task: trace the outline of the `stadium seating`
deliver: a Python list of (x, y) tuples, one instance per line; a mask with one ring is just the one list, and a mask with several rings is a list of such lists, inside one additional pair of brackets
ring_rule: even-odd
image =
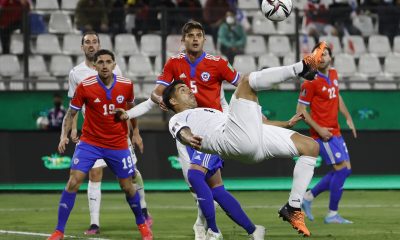
[(156, 34), (146, 34), (142, 36), (140, 41), (141, 53), (146, 56), (156, 56), (161, 54), (161, 36)]
[(109, 34), (99, 33), (100, 46), (102, 49), (106, 49), (112, 51), (114, 50), (112, 43), (111, 38)]
[(283, 65), (290, 65), (295, 63), (296, 62), (295, 55), (292, 51), (291, 53), (289, 53), (283, 57)]
[(24, 47), (23, 40), (23, 35), (21, 34), (13, 34), (11, 35), (10, 52), (13, 54), (22, 54), (23, 52), (23, 45)]
[(259, 9), (259, 4), (258, 0), (238, 0), (238, 8), (245, 10), (255, 10)]
[(0, 55), (0, 76), (5, 77), (12, 77), (20, 74), (21, 73), (21, 69), (20, 64), (16, 55), (8, 54), (3, 54), (5, 55)]
[(267, 53), (269, 54), (264, 54), (259, 57), (258, 64), (258, 68), (259, 70), (266, 67), (275, 67), (280, 66), (280, 62), (278, 57), (275, 55), (271, 53)]
[(394, 39), (393, 44), (393, 52), (396, 53), (400, 54), (400, 36), (396, 36)]
[(366, 47), (364, 41), (364, 39), (360, 36), (345, 36), (343, 39), (344, 52), (352, 55), (357, 58), (361, 55), (366, 53)]
[(122, 73), (122, 76), (127, 76), (128, 68), (127, 70), (127, 65), (124, 57), (120, 56), (115, 56), (116, 63), (120, 69)]
[(385, 58), (384, 65), (384, 69), (385, 73), (391, 76), (398, 78), (400, 78), (400, 54), (390, 54)]
[(32, 77), (40, 77), (49, 76), (43, 56), (39, 55), (33, 55), (29, 56), (29, 75)]
[(301, 35), (303, 36), (299, 36), (300, 52), (303, 54), (307, 54), (311, 53), (312, 50), (316, 44), (315, 39), (311, 36), (305, 35)]
[(268, 40), (268, 49), (270, 53), (274, 54), (279, 57), (282, 57), (291, 52), (291, 45), (288, 37), (286, 36), (270, 36)]
[(245, 54), (257, 56), (264, 54), (266, 51), (267, 53), (266, 43), (264, 37), (260, 35), (248, 35), (247, 38), (245, 48)]
[(73, 30), (71, 19), (70, 17), (67, 13), (60, 11), (56, 11), (58, 12), (52, 12), (50, 16), (49, 25), (49, 27), (48, 28), (50, 33), (70, 33), (74, 32), (74, 28)]
[(368, 36), (372, 35), (376, 33), (374, 25), (371, 17), (366, 15), (359, 15), (352, 19), (353, 23), (353, 25), (358, 28), (361, 32), (363, 36)]
[(264, 34), (262, 35), (276, 34), (276, 30), (275, 26), (273, 22), (266, 19), (265, 16), (263, 16), (261, 12), (259, 12), (253, 17), (252, 26), (252, 30), (254, 34)]
[(368, 49), (370, 53), (374, 53), (375, 54), (379, 57), (384, 57), (390, 53), (391, 51), (391, 49), (388, 37), (384, 35), (371, 35), (369, 38), (368, 45)]
[(117, 55), (124, 56), (129, 56), (137, 54), (139, 54), (139, 49), (137, 45), (135, 37), (131, 34), (117, 34), (115, 38), (115, 52)]
[(128, 68), (128, 76), (132, 77), (134, 81), (135, 77), (144, 77), (148, 75), (154, 75), (149, 57), (141, 55), (134, 55), (129, 57)]
[(55, 55), (51, 57), (50, 64), (50, 72), (52, 76), (59, 77), (66, 77), (68, 76), (70, 71), (73, 67), (73, 63), (71, 58), (70, 56), (62, 55)]
[(58, 0), (36, 0), (35, 9), (36, 11), (41, 12), (41, 11), (48, 12), (59, 10), (59, 7)]
[(40, 34), (42, 35), (38, 35), (36, 43), (36, 51), (34, 51), (38, 54), (49, 55), (61, 54), (61, 48), (60, 44), (56, 35), (50, 34)]
[(61, 8), (62, 10), (75, 11), (75, 9), (79, 0), (63, 0), (61, 3)]
[(81, 49), (81, 42), (82, 36), (79, 34), (75, 34), (69, 33), (71, 34), (67, 34), (63, 35), (63, 53), (69, 55), (82, 55), (83, 53)]
[(204, 44), (204, 50), (205, 52), (213, 55), (217, 54), (217, 51), (214, 45), (214, 42), (213, 37), (214, 36), (206, 34), (208, 35), (205, 35), (206, 40)]
[(295, 32), (295, 18), (294, 14), (291, 14), (288, 18), (283, 21), (277, 23), (277, 33), (282, 34), (294, 34)]
[(166, 41), (166, 47), (167, 55), (174, 55), (182, 51), (183, 49), (183, 47), (181, 43), (181, 35), (168, 35)]
[(253, 56), (249, 55), (237, 55), (234, 57), (234, 61), (233, 66), (238, 72), (243, 73), (249, 73), (253, 71), (257, 70), (257, 68), (255, 60)]
[(357, 69), (354, 58), (352, 55), (346, 54), (337, 54), (335, 58), (334, 66), (338, 72), (339, 76), (339, 77), (348, 78), (354, 76), (357, 71)]
[(379, 60), (377, 56), (373, 54), (364, 54), (360, 56), (360, 58), (358, 66), (359, 72), (365, 75), (369, 78), (375, 78), (382, 74), (382, 69)]

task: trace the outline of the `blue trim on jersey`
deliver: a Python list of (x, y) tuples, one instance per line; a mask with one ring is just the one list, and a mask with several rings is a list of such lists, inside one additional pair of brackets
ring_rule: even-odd
[(70, 107), (71, 108), (77, 111), (80, 111), (82, 109), (80, 108), (75, 106), (70, 103), (69, 105)]
[(170, 84), (162, 80), (158, 80), (157, 79), (156, 84), (160, 84), (166, 86), (167, 88)]
[(114, 80), (110, 88), (107, 88), (104, 83), (100, 80), (99, 75), (96, 76), (96, 78), (101, 87), (106, 91), (106, 96), (109, 101), (111, 98), (111, 94), (112, 90), (116, 83), (116, 76), (117, 75), (113, 74), (113, 78)]
[(193, 78), (195, 77), (196, 69), (197, 65), (205, 58), (206, 54), (204, 51), (201, 56), (194, 61), (192, 64), (188, 58), (186, 54), (185, 57), (185, 58), (188, 63), (190, 66), (190, 77)]
[(232, 84), (236, 86), (237, 81), (240, 79), (240, 75), (237, 71), (237, 73), (234, 79), (231, 83)]
[(329, 85), (331, 85), (331, 80), (330, 82), (329, 76), (326, 75), (320, 72), (317, 72), (317, 74), (320, 78), (321, 77), (326, 80)]
[(298, 102), (303, 104), (306, 105), (310, 105), (310, 102), (308, 102), (298, 99)]

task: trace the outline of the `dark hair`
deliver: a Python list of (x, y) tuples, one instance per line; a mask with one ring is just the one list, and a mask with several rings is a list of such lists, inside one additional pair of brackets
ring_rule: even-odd
[(88, 32), (84, 32), (82, 36), (81, 43), (82, 46), (84, 44), (84, 40), (85, 36), (90, 35), (96, 35), (97, 39), (98, 39), (98, 43), (100, 43), (100, 39), (98, 33), (94, 31), (86, 31)]
[[(332, 51), (332, 49), (328, 46), (326, 46), (326, 50), (327, 49), (329, 54), (331, 58), (333, 58)], [(312, 53), (318, 46), (319, 48), (320, 43), (319, 43), (317, 44), (316, 44), (312, 50)]]
[(94, 62), (96, 62), (99, 56), (104, 55), (110, 55), (113, 61), (115, 61), (115, 57), (113, 53), (110, 51), (106, 49), (101, 49), (95, 53), (94, 58)]
[(61, 93), (56, 92), (56, 93), (53, 94), (53, 98), (62, 98), (62, 97)]
[(198, 29), (202, 31), (204, 36), (205, 34), (205, 32), (203, 27), (201, 23), (196, 21), (190, 20), (182, 27), (182, 39), (183, 41), (185, 37), (187, 33), (188, 33), (193, 29)]
[(173, 107), (169, 100), (171, 99), (174, 94), (176, 90), (175, 86), (179, 84), (184, 84), (186, 83), (181, 80), (174, 80), (163, 92), (163, 96), (162, 96), (164, 104), (166, 105), (168, 109), (170, 109), (174, 111)]

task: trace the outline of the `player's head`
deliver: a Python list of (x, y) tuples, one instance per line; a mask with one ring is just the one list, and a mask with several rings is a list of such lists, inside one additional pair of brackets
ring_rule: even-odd
[(53, 103), (55, 107), (56, 108), (60, 108), (63, 102), (63, 99), (61, 94), (57, 93), (53, 94)]
[(205, 40), (205, 34), (204, 29), (201, 23), (194, 21), (191, 20), (184, 25), (182, 29), (182, 38), (181, 40), (185, 47), (186, 52), (190, 54), (202, 53)]
[(114, 54), (110, 51), (105, 49), (102, 49), (97, 51), (94, 55), (94, 65), (101, 79), (110, 78), (108, 77), (112, 76), (112, 72), (116, 66)]
[(191, 90), (183, 81), (179, 80), (174, 80), (163, 92), (163, 101), (167, 107), (175, 112), (180, 112), (184, 110), (193, 108), (197, 107), (197, 103), (193, 93)]
[[(327, 69), (331, 67), (330, 66), (333, 60), (332, 49), (328, 46), (327, 46), (324, 51), (322, 55), (322, 58), (320, 63), (318, 67), (318, 70), (322, 71)], [(318, 47), (318, 43), (313, 49), (312, 51), (313, 51)]]
[(81, 48), (84, 53), (87, 60), (92, 61), (94, 60), (94, 56), (96, 52), (100, 49), (100, 41), (99, 37), (97, 33), (93, 31), (88, 31), (83, 34), (81, 41)]

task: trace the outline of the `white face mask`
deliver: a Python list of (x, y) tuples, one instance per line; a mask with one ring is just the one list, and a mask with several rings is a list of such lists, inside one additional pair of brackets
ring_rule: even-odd
[(231, 16), (227, 16), (229, 17), (226, 17), (226, 20), (227, 24), (231, 25), (235, 23), (235, 18)]

